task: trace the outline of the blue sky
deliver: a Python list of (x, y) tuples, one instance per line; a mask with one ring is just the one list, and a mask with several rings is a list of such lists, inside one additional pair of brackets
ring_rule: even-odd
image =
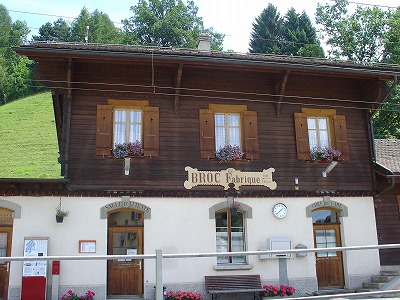
[[(253, 23), (255, 19), (270, 2), (276, 6), (281, 14), (285, 14), (290, 7), (294, 7), (300, 14), (304, 9), (313, 22), (317, 3), (325, 4), (326, 3), (333, 4), (332, 0), (288, 0), (284, 1), (280, 0), (193, 0), (199, 8), (198, 16), (203, 18), (204, 27), (213, 27), (214, 31), (225, 34), (224, 50), (231, 50), (244, 53), (248, 51), (249, 38)], [(119, 0), (117, 1), (91, 0), (2, 0), (1, 3), (6, 6), (13, 21), (18, 20), (25, 20), (31, 29), (32, 34), (37, 34), (38, 28), (47, 22), (54, 22), (59, 16), (68, 17), (72, 17), (69, 21), (78, 16), (81, 10), (85, 6), (91, 12), (96, 9), (109, 15), (110, 19), (117, 24), (123, 19), (129, 18), (132, 14), (130, 7), (137, 4), (137, 0)], [(366, 4), (379, 4), (380, 6), (399, 7), (399, 0), (351, 0), (348, 2), (356, 2)], [(350, 4), (350, 8), (354, 8), (356, 4)], [(17, 12), (21, 11), (26, 13)]]

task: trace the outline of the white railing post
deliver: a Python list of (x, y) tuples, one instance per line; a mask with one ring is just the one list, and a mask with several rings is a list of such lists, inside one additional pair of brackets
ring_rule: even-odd
[(162, 269), (162, 250), (158, 249), (156, 249), (156, 300), (162, 300), (164, 299), (163, 290)]

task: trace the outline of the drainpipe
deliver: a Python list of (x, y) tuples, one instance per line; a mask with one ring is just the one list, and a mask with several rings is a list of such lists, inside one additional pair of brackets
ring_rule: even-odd
[(391, 182), (390, 186), (386, 188), (382, 191), (377, 194), (376, 197), (378, 197), (384, 193), (385, 193), (390, 190), (394, 188), (396, 182), (396, 178), (400, 178), (400, 175), (385, 175), (386, 178), (391, 180)]
[[(376, 149), (374, 139), (374, 132), (372, 118), (373, 116), (394, 91), (398, 83), (398, 79), (397, 75), (393, 75), (393, 83), (385, 97), (382, 99), (381, 104), (375, 111), (369, 114), (369, 125), (371, 143), (372, 151), (372, 160), (374, 165), (376, 165), (377, 164), (376, 159)], [(400, 177), (395, 175), (394, 175), (392, 171), (388, 170), (391, 173), (388, 175), (383, 175), (387, 178), (391, 180), (391, 182), (390, 186), (385, 189), (377, 194), (376, 197), (377, 197), (388, 191), (393, 188), (394, 188), (396, 179), (396, 177)], [(377, 184), (376, 180), (374, 175), (374, 185), (378, 185)]]

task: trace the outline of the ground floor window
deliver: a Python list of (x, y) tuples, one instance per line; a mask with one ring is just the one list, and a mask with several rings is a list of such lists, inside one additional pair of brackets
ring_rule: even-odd
[[(241, 211), (237, 210), (232, 210), (228, 208), (226, 209), (220, 210), (215, 213), (216, 227), (216, 242), (217, 252), (238, 252), (246, 250), (245, 244), (244, 215)], [(245, 256), (225, 256), (223, 257), (218, 257), (217, 262), (219, 264), (243, 264), (247, 262)]]

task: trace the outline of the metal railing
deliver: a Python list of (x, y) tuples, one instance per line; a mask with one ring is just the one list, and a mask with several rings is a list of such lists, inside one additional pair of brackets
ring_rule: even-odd
[[(2, 257), (1, 261), (9, 262), (16, 261), (36, 261), (45, 260), (49, 261), (60, 260), (104, 260), (127, 259), (155, 259), (156, 265), (155, 263), (156, 268), (155, 272), (156, 276), (156, 300), (162, 300), (164, 295), (163, 287), (162, 268), (163, 259), (176, 259), (195, 258), (208, 257), (231, 256), (271, 255), (283, 255), (288, 254), (329, 252), (340, 251), (370, 250), (375, 249), (379, 250), (384, 249), (389, 249), (400, 248), (400, 244), (387, 244), (383, 245), (373, 245), (359, 246), (341, 247), (319, 248), (302, 249), (280, 250), (243, 251), (241, 252), (223, 252), (199, 253), (162, 254), (162, 250), (156, 250), (154, 254), (128, 255), (102, 255), (80, 256), (49, 256), (27, 257)], [(375, 296), (389, 294), (400, 294), (400, 290), (388, 290), (386, 291), (363, 292), (357, 293), (351, 293), (331, 295), (310, 297), (294, 297), (297, 299), (317, 299), (345, 297), (359, 296)]]

